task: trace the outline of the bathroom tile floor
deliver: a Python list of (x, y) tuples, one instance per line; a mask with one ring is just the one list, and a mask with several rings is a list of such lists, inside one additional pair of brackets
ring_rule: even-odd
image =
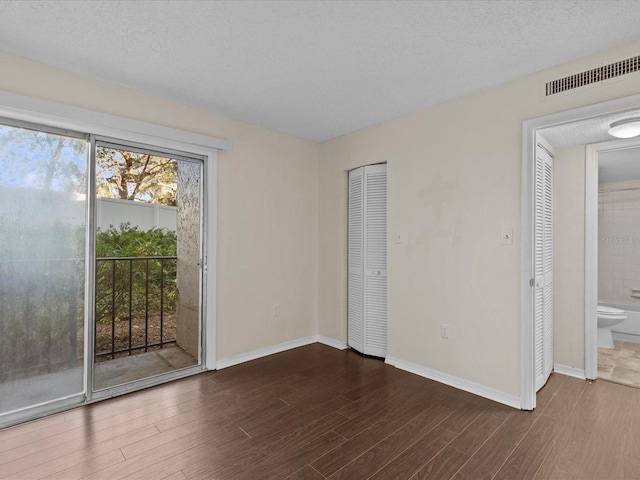
[(640, 344), (625, 342), (614, 340), (615, 349), (598, 349), (598, 378), (622, 384), (640, 388)]

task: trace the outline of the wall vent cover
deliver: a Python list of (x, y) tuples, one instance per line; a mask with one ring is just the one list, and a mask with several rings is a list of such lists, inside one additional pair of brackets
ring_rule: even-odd
[(586, 71), (555, 80), (546, 83), (546, 91), (545, 95), (548, 96), (596, 83), (628, 74), (640, 71), (640, 56), (636, 56), (630, 58), (599, 67)]

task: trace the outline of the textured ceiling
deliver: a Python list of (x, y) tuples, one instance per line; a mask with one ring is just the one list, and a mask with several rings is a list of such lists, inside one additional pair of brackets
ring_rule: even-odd
[[(544, 139), (557, 149), (580, 145), (586, 145), (616, 140), (616, 138), (608, 134), (609, 125), (618, 120), (634, 117), (640, 117), (640, 111), (626, 111), (626, 112), (592, 118), (538, 130)], [(599, 154), (598, 161), (599, 183), (606, 183), (640, 179), (640, 136), (637, 140), (638, 148), (627, 148)]]
[(543, 138), (555, 148), (564, 148), (572, 146), (604, 142), (617, 139), (607, 133), (611, 123), (623, 119), (634, 117), (640, 117), (640, 111), (628, 111), (626, 112), (592, 118), (547, 128), (539, 131)]
[(0, 50), (93, 77), (182, 102), (231, 117), (315, 141), (323, 141), (555, 65), (640, 38), (640, 3), (636, 0), (546, 0), (311, 1), (92, 1), (0, 1)]

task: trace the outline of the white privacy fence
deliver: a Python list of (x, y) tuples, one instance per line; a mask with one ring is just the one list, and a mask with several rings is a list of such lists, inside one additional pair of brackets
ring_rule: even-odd
[(125, 200), (108, 198), (98, 198), (96, 202), (96, 216), (97, 226), (103, 230), (107, 229), (112, 225), (117, 228), (121, 223), (129, 222), (133, 226), (137, 226), (141, 230), (149, 230), (153, 228), (168, 229), (166, 230), (176, 231), (176, 223), (177, 207), (154, 204), (150, 204)]
[[(28, 221), (35, 225), (41, 225), (59, 222), (69, 227), (80, 226), (79, 221), (86, 218), (85, 205), (85, 196), (60, 192), (47, 192), (22, 188), (0, 186), (0, 222), (6, 222), (14, 224)], [(132, 226), (136, 226), (141, 230), (149, 230), (155, 227), (176, 231), (177, 207), (146, 203), (110, 198), (97, 198), (96, 203), (96, 218), (97, 226), (104, 230), (112, 225), (117, 228), (122, 223), (129, 222)]]

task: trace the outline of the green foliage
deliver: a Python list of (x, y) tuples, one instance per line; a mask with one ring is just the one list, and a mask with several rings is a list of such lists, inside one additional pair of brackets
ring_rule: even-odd
[(84, 226), (73, 228), (58, 220), (35, 224), (31, 222), (12, 219), (0, 215), (0, 256), (0, 260), (23, 261), (61, 259), (84, 259)]
[(84, 240), (82, 227), (71, 227), (57, 220), (44, 221), (36, 225), (24, 219), (7, 218), (0, 215), (0, 283), (0, 383), (8, 378), (18, 378), (26, 372), (37, 373), (39, 369), (66, 362), (74, 363), (78, 355), (82, 357), (82, 341), (78, 333), (82, 328), (84, 316), (82, 302), (84, 287)]
[(120, 223), (119, 229), (112, 226), (105, 230), (98, 229), (96, 237), (96, 257), (100, 258), (113, 257), (163, 256), (176, 256), (177, 242), (176, 233), (168, 230), (155, 228), (145, 231), (128, 223)]

